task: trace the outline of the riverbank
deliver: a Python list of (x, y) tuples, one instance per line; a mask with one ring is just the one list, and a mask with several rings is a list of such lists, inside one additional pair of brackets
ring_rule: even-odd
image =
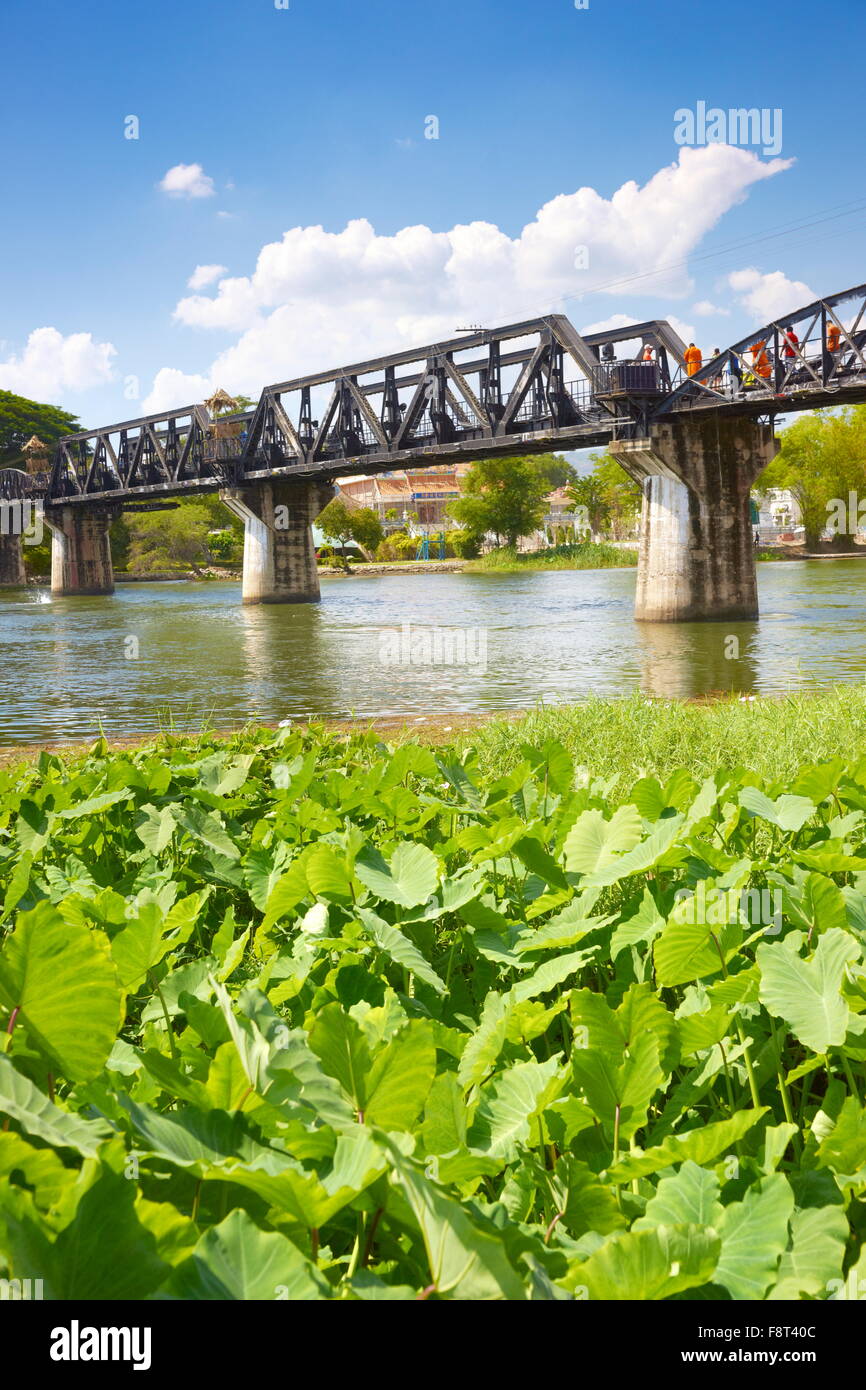
[[(663, 781), (678, 767), (687, 767), (696, 778), (708, 776), (719, 766), (744, 767), (769, 780), (789, 778), (803, 765), (844, 757), (848, 761), (866, 757), (866, 688), (853, 684), (802, 695), (760, 698), (722, 694), (693, 701), (649, 699), (641, 694), (612, 700), (593, 697), (579, 704), (494, 715), (439, 713), (402, 718), (286, 721), (285, 727), (307, 729), (326, 746), (335, 738), (373, 737), (391, 745), (410, 743), (462, 753), (471, 746), (484, 775), (505, 775), (523, 761), (525, 745), (558, 740), (582, 767), (621, 786), (647, 774)], [(159, 734), (105, 741), (105, 747), (115, 752), (218, 744), (245, 745), (264, 724), (241, 729)], [(45, 752), (74, 763), (95, 746), (92, 741), (22, 745), (0, 750), (0, 767), (28, 764)]]
[(385, 575), (448, 573), (458, 573), (464, 570), (468, 562), (462, 559), (395, 562), (355, 562), (347, 569), (318, 567), (319, 578), (371, 577)]
[(553, 547), (549, 549), (530, 552), (519, 552), (511, 547), (501, 547), (466, 563), (466, 573), (521, 573), (533, 571), (604, 569), (634, 567), (638, 562), (637, 544), (627, 543), (583, 542)]

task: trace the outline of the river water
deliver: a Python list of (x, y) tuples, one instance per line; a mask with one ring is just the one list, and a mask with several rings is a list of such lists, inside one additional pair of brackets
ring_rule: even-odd
[(0, 592), (0, 745), (85, 739), (103, 729), (108, 737), (136, 736), (164, 727), (195, 728), (203, 718), (222, 730), (256, 719), (269, 723), (304, 716), (422, 716), (503, 710), (578, 701), (592, 694), (614, 697), (638, 690), (653, 696), (689, 697), (717, 692), (774, 693), (866, 678), (866, 561), (834, 560), (758, 564), (761, 618), (756, 624), (637, 625), (633, 618), (635, 570), (567, 571), (513, 575), (436, 574), (324, 579), (321, 605), (242, 606), (239, 583), (120, 584), (114, 597), (53, 599), (43, 589)]

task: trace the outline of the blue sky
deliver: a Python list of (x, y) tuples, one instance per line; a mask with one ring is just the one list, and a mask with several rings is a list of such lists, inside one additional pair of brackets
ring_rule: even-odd
[[(862, 57), (866, 44), (866, 6), (859, 0), (793, 1), (767, 9), (750, 1), (593, 0), (581, 11), (570, 0), (444, 0), (436, 4), (347, 0), (192, 0), (131, 6), (92, 0), (84, 7), (7, 0), (3, 22), (5, 58), (1, 104), (4, 207), (0, 233), (0, 386), (65, 405), (91, 426), (200, 398), (213, 383), (254, 394), (266, 382), (438, 337), (464, 322), (493, 323), (558, 308), (580, 328), (614, 319), (670, 316), (706, 348), (731, 342), (790, 303), (866, 280), (866, 192), (862, 188)], [(674, 140), (675, 113), (701, 102), (717, 108), (754, 107), (783, 112), (781, 156), (718, 146), (684, 150)], [(187, 281), (200, 266), (219, 268), (191, 291)], [(719, 249), (778, 231), (781, 235), (714, 256)], [(613, 279), (630, 281), (611, 293), (584, 293)], [(590, 266), (578, 270), (572, 250), (586, 245)], [(128, 116), (138, 117), (139, 139), (124, 138)], [(685, 159), (671, 186), (660, 171)], [(438, 139), (424, 138), (429, 116), (438, 120)]]

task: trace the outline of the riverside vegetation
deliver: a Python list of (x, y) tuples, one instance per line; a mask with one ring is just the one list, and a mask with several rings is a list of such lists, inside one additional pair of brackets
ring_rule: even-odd
[[(866, 757), (854, 755), (761, 775), (735, 763), (736, 738), (713, 769), (669, 766), (705, 712), (643, 709), (647, 769), (631, 765), (636, 746), (586, 767), (573, 758), (577, 719), (555, 737), (546, 714), (439, 749), (317, 729), (249, 730), (224, 742), (204, 735), (116, 753), (100, 742), (68, 762), (50, 754), (0, 772), (0, 882), (3, 940), (0, 949), (0, 1274), (42, 1280), (46, 1299), (853, 1299), (866, 1293), (866, 968)], [(588, 714), (592, 758), (611, 734), (598, 707)], [(743, 705), (729, 716), (734, 733), (759, 712)], [(863, 735), (863, 696), (845, 706)]]

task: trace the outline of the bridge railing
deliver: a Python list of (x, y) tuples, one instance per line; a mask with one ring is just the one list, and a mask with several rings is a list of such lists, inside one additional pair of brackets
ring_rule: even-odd
[(866, 285), (860, 285), (806, 306), (771, 322), (703, 363), (691, 377), (681, 370), (677, 375), (671, 397), (660, 406), (657, 415), (672, 411), (743, 406), (747, 411), (766, 404), (770, 414), (782, 413), (786, 407), (799, 410), (832, 403), (842, 390), (851, 403), (866, 396)]

